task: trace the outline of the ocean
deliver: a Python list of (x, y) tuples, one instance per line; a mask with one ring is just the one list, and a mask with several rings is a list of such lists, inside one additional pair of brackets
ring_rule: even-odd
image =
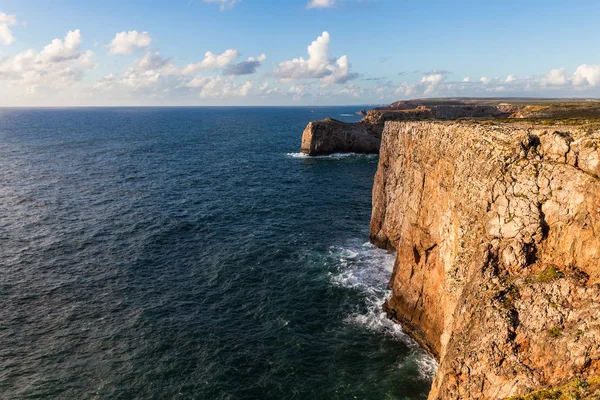
[(298, 154), (302, 132), (308, 121), (328, 117), (358, 122), (354, 113), (362, 107), (265, 108), (142, 108), (0, 109), (0, 399), (426, 399), (436, 364), (380, 312), (395, 256), (368, 244), (372, 181), (378, 164), (375, 156), (337, 156), (310, 158)]

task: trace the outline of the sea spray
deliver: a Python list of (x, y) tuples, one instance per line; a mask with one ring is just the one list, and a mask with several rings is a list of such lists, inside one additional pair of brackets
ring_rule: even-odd
[(287, 153), (287, 156), (294, 158), (305, 159), (330, 159), (335, 160), (347, 158), (363, 158), (374, 159), (378, 157), (378, 154), (373, 154), (351, 153), (353, 152), (347, 153), (335, 153), (327, 155), (313, 156), (307, 155), (309, 154), (298, 152), (300, 153)]
[(376, 247), (370, 243), (351, 243), (345, 247), (334, 246), (330, 248), (329, 255), (332, 259), (337, 261), (337, 272), (330, 273), (331, 285), (343, 287), (358, 291), (363, 295), (365, 308), (351, 313), (345, 319), (345, 323), (357, 325), (369, 330), (401, 341), (411, 348), (411, 356), (401, 361), (400, 368), (416, 368), (423, 379), (432, 380), (437, 370), (437, 362), (420, 348), (416, 342), (403, 332), (402, 327), (388, 318), (382, 308), (385, 301), (392, 293), (387, 288), (387, 284), (393, 271), (395, 254)]

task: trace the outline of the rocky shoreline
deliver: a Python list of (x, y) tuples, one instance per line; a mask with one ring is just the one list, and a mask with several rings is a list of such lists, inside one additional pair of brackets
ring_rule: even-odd
[[(390, 285), (392, 295), (385, 305), (387, 313), (440, 362), (429, 399), (500, 399), (567, 384), (575, 379), (586, 381), (600, 376), (600, 192), (600, 108), (597, 103), (487, 104), (420, 104), (401, 102), (384, 109), (369, 111), (364, 120), (354, 126), (331, 120), (311, 124), (303, 136), (303, 151), (344, 151), (343, 138), (348, 138), (353, 152), (361, 152), (354, 137), (363, 134), (373, 136), (381, 126), (379, 164), (374, 183), (371, 240), (375, 245), (398, 252)], [(360, 149), (373, 151), (374, 140)], [(318, 139), (321, 145), (310, 147)], [(328, 137), (337, 137), (329, 144)]]

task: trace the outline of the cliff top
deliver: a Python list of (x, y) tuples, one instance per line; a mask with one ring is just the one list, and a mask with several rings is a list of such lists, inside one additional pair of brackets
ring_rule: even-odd
[(480, 117), (484, 118), (541, 119), (557, 120), (562, 119), (578, 119), (583, 123), (593, 120), (600, 119), (600, 100), (584, 99), (535, 99), (499, 98), (497, 99), (420, 99), (395, 102), (386, 107), (382, 107), (372, 110), (373, 113), (381, 114), (392, 113), (421, 114), (425, 111), (436, 111), (430, 116), (434, 119), (475, 118)]
[(330, 119), (309, 123), (303, 134), (301, 151), (310, 155), (323, 155), (341, 152), (378, 153), (381, 136), (386, 122), (395, 121), (417, 121), (428, 120), (445, 121), (460, 120), (466, 123), (502, 123), (508, 121), (526, 126), (532, 124), (550, 126), (583, 126), (587, 129), (600, 129), (600, 100), (582, 99), (525, 99), (521, 98), (469, 99), (464, 98), (452, 99), (420, 99), (395, 102), (386, 107), (376, 108), (369, 111), (359, 123), (347, 123)]

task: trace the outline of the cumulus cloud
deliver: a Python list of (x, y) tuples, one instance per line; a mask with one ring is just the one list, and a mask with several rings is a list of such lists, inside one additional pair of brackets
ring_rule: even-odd
[(411, 97), (415, 95), (417, 93), (418, 89), (418, 85), (413, 83), (410, 83), (404, 82), (396, 89), (395, 93), (398, 95), (406, 97)]
[(271, 86), (267, 81), (260, 86), (258, 90), (258, 94), (262, 97), (267, 97), (272, 95), (279, 94), (281, 93), (281, 89), (278, 87), (271, 87)]
[(0, 80), (13, 85), (24, 85), (30, 88), (37, 87), (42, 87), (62, 88), (82, 79), (85, 71), (95, 67), (94, 53), (90, 51), (79, 52), (82, 36), (79, 30), (67, 32), (64, 39), (55, 39), (41, 51), (28, 50), (0, 61)]
[[(181, 70), (176, 67), (170, 58), (165, 58), (158, 52), (147, 52), (141, 59), (137, 60), (129, 67), (120, 76), (110, 80), (110, 85), (105, 85), (105, 87), (114, 85), (117, 81), (126, 86), (135, 89), (144, 88), (156, 85), (162, 77), (166, 77), (176, 75), (181, 75)], [(102, 84), (102, 80), (98, 83)]]
[(182, 71), (183, 74), (192, 74), (202, 70), (215, 69), (224, 67), (229, 64), (239, 56), (239, 52), (233, 49), (229, 49), (220, 54), (214, 54), (209, 51), (206, 52), (203, 61), (193, 64), (189, 64), (184, 67)]
[(6, 45), (10, 45), (14, 41), (14, 37), (10, 28), (10, 26), (14, 25), (18, 22), (15, 15), (8, 15), (4, 13), (0, 12), (0, 42)]
[(553, 69), (544, 76), (541, 81), (542, 85), (547, 86), (562, 86), (568, 84), (568, 79), (565, 68), (556, 68), (558, 69)]
[(298, 98), (303, 97), (308, 95), (308, 89), (309, 89), (308, 85), (304, 84), (296, 84), (298, 85), (293, 85), (288, 89), (288, 93), (294, 98)]
[(111, 73), (103, 78), (95, 84), (94, 83), (93, 89), (100, 90), (101, 90), (113, 87), (116, 82), (116, 75)]
[(216, 98), (239, 97), (247, 97), (254, 85), (250, 80), (243, 83), (238, 83), (231, 79), (221, 77), (221, 76), (210, 77), (206, 76), (197, 76), (189, 82), (185, 84), (186, 87), (196, 89), (200, 97), (205, 98)]
[[(447, 81), (447, 71), (432, 71), (426, 74), (417, 83), (403, 82), (396, 88), (394, 94), (406, 98), (424, 96), (444, 97), (449, 96), (492, 96), (500, 94), (505, 96), (508, 94), (518, 96), (524, 94), (535, 96), (543, 96), (545, 92), (551, 91), (561, 93), (561, 96), (576, 94), (578, 96), (586, 92), (591, 96), (598, 96), (597, 90), (600, 86), (600, 65), (582, 64), (571, 74), (564, 68), (556, 68), (543, 75), (521, 79), (511, 73), (505, 78), (491, 78), (484, 76), (473, 82), (470, 77), (466, 77), (459, 81)], [(387, 90), (384, 95), (389, 96), (392, 92)]]
[(328, 8), (332, 7), (336, 4), (336, 0), (312, 0), (307, 4), (306, 9), (321, 8)]
[(343, 56), (333, 63), (330, 59), (329, 55), (330, 33), (324, 32), (316, 40), (311, 43), (307, 50), (309, 58), (307, 60), (302, 57), (280, 63), (273, 74), (278, 77), (283, 81), (292, 81), (302, 79), (320, 79), (323, 84), (342, 84), (358, 77), (358, 74), (350, 73), (350, 64), (347, 57)]
[(233, 76), (254, 74), (266, 59), (266, 55), (263, 54), (256, 58), (252, 57), (245, 61), (227, 66), (223, 71), (223, 75), (235, 75)]
[(588, 85), (592, 87), (600, 86), (600, 65), (595, 65), (581, 64), (577, 69), (574, 74), (572, 82), (576, 86), (581, 86)]
[(131, 54), (135, 47), (140, 48), (145, 48), (150, 46), (152, 39), (148, 32), (143, 32), (139, 33), (135, 30), (131, 31), (117, 33), (115, 37), (108, 46), (110, 54), (120, 54), (124, 55)]
[(539, 79), (539, 85), (547, 87), (553, 87), (556, 89), (575, 88), (573, 89), (583, 90), (587, 88), (595, 88), (600, 86), (600, 65), (595, 65), (581, 64), (576, 70), (572, 76), (568, 74), (565, 68), (556, 68), (551, 70)]
[[(145, 89), (155, 92), (164, 91), (169, 91), (173, 89), (190, 88), (200, 89), (200, 97), (217, 98), (232, 96), (240, 96), (250, 90), (251, 85), (242, 85), (238, 87), (236, 83), (222, 78), (197, 76), (193, 80), (189, 81), (188, 75), (192, 75), (201, 70), (210, 70), (224, 67), (231, 63), (239, 54), (237, 50), (227, 50), (220, 54), (215, 54), (209, 51), (205, 53), (204, 59), (197, 63), (192, 63), (180, 68), (175, 63), (172, 58), (162, 56), (159, 52), (146, 52), (143, 57), (135, 61), (124, 71), (118, 74), (111, 74), (98, 81), (93, 87), (97, 91), (105, 91), (115, 88), (126, 89), (135, 91)], [(249, 62), (263, 62), (266, 57), (262, 55), (256, 58), (249, 58)], [(217, 96), (217, 90), (222, 90), (224, 96)]]
[(202, 0), (206, 3), (215, 3), (219, 4), (220, 8), (221, 12), (222, 11), (233, 8), (240, 0)]
[(441, 71), (439, 72), (435, 72), (429, 73), (423, 76), (421, 80), (421, 84), (425, 85), (425, 89), (424, 93), (427, 94), (433, 93), (438, 87), (442, 83), (446, 80), (447, 72), (445, 71)]

